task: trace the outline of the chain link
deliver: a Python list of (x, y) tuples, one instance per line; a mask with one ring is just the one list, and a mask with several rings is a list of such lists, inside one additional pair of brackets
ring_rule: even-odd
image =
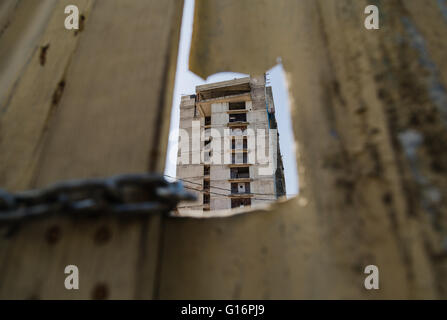
[(126, 174), (107, 178), (87, 179), (62, 182), (46, 188), (27, 191), (13, 194), (0, 189), (0, 221), (9, 221), (58, 212), (96, 212), (101, 211), (115, 213), (144, 213), (167, 212), (174, 209), (180, 201), (191, 201), (196, 200), (193, 194), (185, 191), (181, 182), (168, 182), (163, 176), (156, 174)]

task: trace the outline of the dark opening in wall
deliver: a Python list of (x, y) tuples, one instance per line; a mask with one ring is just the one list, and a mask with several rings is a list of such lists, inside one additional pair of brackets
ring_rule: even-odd
[(236, 114), (229, 114), (229, 121), (230, 123), (237, 122), (247, 122), (247, 114), (245, 113), (240, 113)]
[(250, 183), (248, 182), (243, 182), (241, 183), (231, 183), (231, 193), (234, 194), (250, 194)]
[(246, 105), (245, 102), (230, 102), (229, 105), (229, 110), (244, 110), (246, 109)]
[(237, 167), (235, 168), (231, 168), (231, 179), (248, 178), (250, 177), (250, 172), (249, 167)]
[(246, 207), (251, 205), (251, 199), (249, 198), (235, 198), (231, 199), (231, 208), (233, 208)]

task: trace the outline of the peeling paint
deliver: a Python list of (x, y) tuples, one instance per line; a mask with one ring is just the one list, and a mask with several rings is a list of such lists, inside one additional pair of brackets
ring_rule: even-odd
[(417, 130), (409, 129), (399, 134), (399, 139), (409, 163), (412, 174), (415, 180), (420, 186), (422, 191), (421, 194), (421, 205), (426, 211), (430, 213), (434, 226), (437, 227), (436, 219), (439, 213), (437, 207), (440, 203), (442, 199), (442, 195), (440, 191), (436, 186), (432, 185), (428, 178), (423, 175), (419, 167), (418, 150), (422, 145), (424, 141), (424, 138)]
[(427, 87), (430, 97), (440, 113), (442, 118), (447, 126), (447, 93), (445, 88), (440, 80), (439, 70), (435, 63), (432, 60), (429, 53), (424, 39), (417, 29), (408, 17), (403, 17), (402, 20), (404, 27), (409, 36), (412, 47), (418, 51), (419, 55), (419, 62), (428, 72)]

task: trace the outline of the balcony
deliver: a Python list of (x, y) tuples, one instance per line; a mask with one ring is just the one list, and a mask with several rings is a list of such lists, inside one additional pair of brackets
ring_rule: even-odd
[(236, 168), (231, 168), (230, 173), (230, 179), (249, 179), (250, 177), (249, 168), (247, 167), (240, 167)]
[(229, 105), (229, 109), (230, 111), (241, 110), (246, 110), (245, 100), (241, 102), (230, 102)]
[(231, 183), (231, 195), (246, 195), (251, 193), (250, 190), (250, 183), (248, 182), (244, 182), (246, 183)]
[(234, 124), (247, 123), (247, 114), (245, 113), (230, 113), (229, 116), (229, 123), (230, 125)]
[(235, 199), (231, 199), (231, 207), (234, 208), (250, 206), (251, 204), (251, 199), (249, 198), (240, 198), (242, 199), (237, 198)]

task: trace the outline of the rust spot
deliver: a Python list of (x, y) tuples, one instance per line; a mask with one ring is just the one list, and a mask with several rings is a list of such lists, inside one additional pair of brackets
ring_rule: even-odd
[(388, 192), (386, 193), (382, 196), (382, 200), (385, 205), (391, 205), (392, 201), (393, 203), (393, 198), (391, 193)]
[(47, 45), (43, 46), (41, 46), (40, 51), (40, 57), (39, 55), (40, 65), (43, 66), (44, 66), (46, 62), (46, 55), (48, 50), (50, 46), (48, 43)]
[(76, 36), (84, 30), (85, 21), (86, 19), (84, 15), (82, 14), (80, 15), (79, 24), (79, 29), (74, 32), (75, 37)]
[(107, 243), (110, 239), (111, 237), (111, 233), (108, 227), (106, 226), (101, 226), (96, 232), (94, 238), (95, 243), (99, 245)]
[(2, 35), (10, 25), (11, 22), (9, 21), (7, 21), (3, 28), (0, 30), (0, 38)]
[(60, 240), (61, 236), (61, 230), (59, 226), (55, 225), (54, 225), (47, 230), (45, 236), (47, 242), (51, 245), (55, 244)]
[(94, 288), (91, 295), (92, 299), (97, 300), (104, 300), (108, 298), (109, 294), (109, 290), (106, 284), (102, 283), (98, 283)]
[(52, 103), (53, 105), (57, 105), (59, 102), (61, 98), (64, 91), (65, 86), (65, 82), (66, 81), (62, 80), (58, 83), (58, 85), (56, 89), (53, 94), (52, 99)]
[(363, 114), (367, 111), (366, 107), (362, 105), (355, 109), (355, 113), (359, 115)]

